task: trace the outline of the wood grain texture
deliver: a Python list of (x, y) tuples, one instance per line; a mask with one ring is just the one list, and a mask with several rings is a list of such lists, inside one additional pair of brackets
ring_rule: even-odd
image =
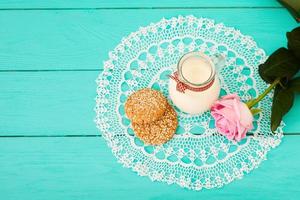
[(0, 73), (0, 108), (1, 112), (0, 119), (0, 135), (86, 135), (99, 133), (95, 126), (94, 120), (95, 114), (94, 110), (95, 103), (94, 99), (96, 95), (96, 85), (95, 80), (99, 72), (36, 72)]
[[(245, 0), (225, 1), (221, 0), (205, 1), (186, 0), (178, 1), (169, 0), (137, 1), (117, 0), (109, 1), (37, 0), (1, 0), (0, 5), (0, 179), (0, 199), (9, 200), (28, 199), (32, 200), (75, 199), (81, 200), (106, 199), (138, 200), (147, 199), (155, 200), (166, 199), (206, 199), (215, 200), (228, 199), (232, 200), (241, 199), (245, 200), (260, 199), (268, 200), (283, 199), (298, 199), (300, 195), (299, 146), (300, 136), (290, 135), (284, 138), (280, 146), (268, 154), (268, 159), (249, 175), (220, 189), (197, 192), (182, 189), (177, 186), (151, 182), (148, 178), (138, 176), (129, 169), (122, 168), (117, 162), (102, 138), (92, 136), (100, 134), (93, 121), (96, 90), (95, 80), (102, 67), (102, 61), (107, 59), (108, 51), (113, 49), (123, 37), (143, 26), (158, 21), (163, 17), (192, 14), (198, 17), (208, 17), (238, 29), (243, 33), (254, 37), (260, 47), (269, 54), (279, 47), (286, 44), (285, 33), (298, 25), (289, 14), (276, 0)], [(299, 94), (292, 111), (285, 117), (286, 133), (300, 133), (298, 114), (300, 107)]]
[(98, 69), (102, 67), (102, 61), (107, 59), (108, 51), (112, 50), (120, 41), (125, 36), (136, 30), (141, 26), (146, 26), (152, 22), (156, 22), (164, 17), (168, 18), (179, 15), (187, 15), (192, 14), (198, 17), (206, 17), (215, 19), (216, 22), (222, 22), (226, 25), (235, 27), (245, 34), (253, 37), (260, 47), (270, 53), (279, 47), (286, 45), (286, 40), (285, 33), (298, 25), (285, 9), (253, 9), (245, 8), (243, 9), (190, 9), (130, 10), (73, 10), (55, 11), (51, 10), (45, 11), (0, 11), (0, 70), (49, 70), (66, 69), (70, 70), (75, 69)]
[[(0, 73), (0, 108), (1, 112), (0, 119), (0, 136), (27, 135), (53, 136), (60, 135), (95, 135), (99, 134), (93, 121), (95, 114), (93, 109), (95, 105), (96, 87), (95, 80), (100, 71), (90, 72), (66, 72), (61, 72), (4, 72)], [(296, 133), (300, 133), (300, 128), (298, 124), (298, 113), (300, 109), (300, 95), (297, 95), (294, 107), (292, 109), (284, 119), (287, 125), (284, 130), (286, 134)]]
[(44, 8), (51, 8), (49, 9), (58, 8), (114, 8), (157, 8), (166, 7), (170, 8), (183, 7), (282, 7), (277, 1), (271, 0), (241, 0), (227, 1), (221, 0), (207, 1), (183, 0), (179, 1), (167, 0), (162, 1), (156, 0), (149, 1), (145, 0), (117, 0), (111, 1), (107, 0), (103, 1), (89, 0), (90, 1), (80, 0), (75, 1), (69, 0), (63, 0), (65, 1), (57, 0), (53, 0), (49, 1), (43, 0), (30, 0), (32, 1), (25, 0), (21, 0), (17, 1), (13, 0), (0, 1), (0, 9), (19, 9), (30, 8), (28, 9), (37, 8), (39, 9)]
[(199, 192), (186, 190), (174, 185), (169, 185), (162, 183), (152, 182), (146, 177), (140, 177), (129, 169), (123, 168), (121, 166), (112, 155), (102, 138), (1, 138), (0, 141), (0, 186), (1, 199), (9, 200), (26, 199), (34, 200), (75, 199), (82, 200), (86, 199), (93, 200), (106, 199), (141, 200), (146, 199), (163, 200), (203, 199), (218, 200), (227, 199), (234, 200), (238, 199), (249, 200), (259, 199), (270, 200), (291, 200), (298, 199), (300, 192), (300, 173), (299, 168), (300, 162), (297, 151), (300, 141), (300, 137), (285, 137), (281, 145), (268, 154), (268, 160), (263, 162), (260, 166), (242, 179), (234, 182), (220, 189), (208, 190), (203, 190)]

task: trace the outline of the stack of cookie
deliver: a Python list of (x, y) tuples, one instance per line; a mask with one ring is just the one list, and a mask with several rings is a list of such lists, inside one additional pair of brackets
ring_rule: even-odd
[(129, 96), (125, 104), (125, 110), (127, 117), (131, 120), (133, 129), (137, 137), (138, 137), (147, 144), (156, 145), (162, 144), (166, 142), (172, 138), (176, 130), (178, 123), (177, 118), (177, 114), (162, 93), (158, 91), (149, 88), (145, 88), (137, 91)]

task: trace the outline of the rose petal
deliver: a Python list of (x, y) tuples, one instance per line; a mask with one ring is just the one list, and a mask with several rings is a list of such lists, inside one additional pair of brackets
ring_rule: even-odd
[(241, 115), (240, 117), (240, 121), (241, 125), (245, 127), (250, 128), (252, 129), (253, 125), (253, 116), (251, 112), (247, 106), (246, 104), (241, 102), (239, 105), (240, 115)]
[(238, 142), (246, 136), (247, 130), (246, 128), (242, 126), (238, 123), (237, 126), (237, 134), (235, 136), (235, 140), (238, 141)]
[(225, 118), (222, 118), (216, 121), (216, 127), (218, 128), (219, 132), (224, 133), (222, 134), (227, 134), (228, 130), (227, 127), (227, 123), (228, 123)]
[(219, 114), (226, 118), (227, 121), (234, 122), (234, 123), (238, 120), (240, 120), (236, 117), (238, 116), (236, 115), (232, 108), (226, 108), (228, 107), (224, 108), (218, 111)]
[(231, 132), (227, 133), (226, 137), (230, 140), (233, 140), (235, 136), (234, 132), (235, 134), (234, 130)]
[(216, 120), (214, 121), (217, 121), (225, 117), (223, 117), (223, 116), (217, 113), (213, 113), (215, 114), (212, 114), (214, 119)]
[(210, 108), (214, 110), (219, 110), (223, 108), (224, 106), (219, 102), (215, 102), (213, 106)]
[(225, 100), (228, 99), (238, 99), (236, 100), (240, 101), (240, 97), (235, 93), (231, 94), (229, 94), (222, 97), (221, 99)]
[(240, 103), (242, 102), (235, 100), (237, 99), (233, 100), (233, 106), (234, 112), (236, 116), (236, 119), (239, 120), (240, 120), (241, 117), (240, 112), (241, 112), (240, 107)]
[(219, 100), (221, 101), (217, 102), (217, 107), (218, 105), (217, 109), (223, 109), (225, 107), (232, 107), (232, 103), (233, 99), (228, 99), (224, 100)]

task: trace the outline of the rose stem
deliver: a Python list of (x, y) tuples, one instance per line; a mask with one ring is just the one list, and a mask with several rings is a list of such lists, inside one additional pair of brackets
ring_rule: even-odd
[(280, 78), (276, 78), (278, 79), (275, 79), (273, 83), (270, 85), (269, 86), (265, 91), (256, 98), (251, 101), (251, 100), (245, 104), (247, 104), (247, 105), (250, 109), (265, 97), (279, 82), (280, 84)]

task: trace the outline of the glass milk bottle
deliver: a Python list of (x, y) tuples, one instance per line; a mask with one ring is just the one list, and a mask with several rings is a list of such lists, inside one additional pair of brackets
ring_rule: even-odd
[(213, 103), (218, 99), (220, 91), (220, 83), (217, 74), (217, 70), (223, 66), (225, 61), (224, 57), (219, 54), (210, 57), (200, 52), (191, 52), (184, 55), (180, 60), (177, 67), (177, 71), (170, 75), (169, 90), (169, 94), (171, 99), (176, 106), (182, 111), (193, 115), (202, 113), (210, 109)]

